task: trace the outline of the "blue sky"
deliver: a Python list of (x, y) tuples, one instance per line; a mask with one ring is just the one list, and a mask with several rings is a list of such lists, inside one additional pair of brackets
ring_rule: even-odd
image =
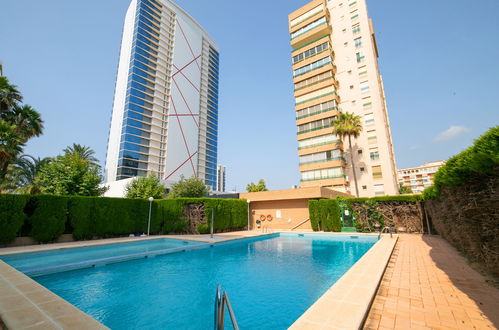
[[(408, 1), (368, 0), (369, 14), (373, 18), (380, 55), (380, 70), (383, 76), (398, 168), (417, 166), (429, 161), (446, 159), (469, 146), (476, 137), (499, 122), (499, 103), (495, 98), (499, 91), (499, 21), (496, 16), (499, 11), (499, 2), (495, 0), (482, 0), (479, 5), (462, 0), (432, 0)], [(94, 0), (78, 1), (56, 0), (0, 0), (0, 59), (4, 64), (4, 74), (22, 90), (26, 102), (41, 111), (46, 127), (44, 135), (29, 142), (24, 152), (41, 157), (58, 155), (64, 147), (75, 142), (89, 146), (95, 150), (99, 159), (104, 163), (118, 60), (123, 19), (129, 0)], [(290, 52), (287, 15), (309, 1), (305, 0), (240, 1), (218, 0), (177, 0), (178, 4), (199, 21), (218, 43), (221, 56), (220, 91), (219, 162), (228, 166), (228, 188), (243, 191), (247, 183), (263, 178), (271, 189), (287, 188), (299, 183), (291, 77)]]

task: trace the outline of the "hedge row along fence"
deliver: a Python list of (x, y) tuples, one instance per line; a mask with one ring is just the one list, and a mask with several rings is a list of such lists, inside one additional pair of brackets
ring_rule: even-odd
[(309, 209), (311, 224), (314, 231), (318, 230), (339, 232), (344, 225), (342, 221), (342, 209), (349, 209), (349, 216), (353, 216), (356, 220), (350, 225), (356, 227), (358, 231), (374, 231), (374, 223), (378, 223), (382, 226), (389, 226), (396, 229), (403, 227), (405, 230), (413, 232), (422, 232), (424, 227), (423, 224), (423, 211), (421, 203), (421, 197), (417, 195), (412, 195), (408, 196), (383, 196), (371, 198), (345, 198), (314, 200), (309, 201)]
[[(99, 197), (72, 197), (45, 195), (0, 195), (0, 244), (7, 244), (20, 236), (29, 236), (42, 243), (49, 242), (56, 240), (63, 234), (71, 234), (75, 240), (91, 239), (95, 237), (114, 237), (137, 233), (147, 232), (149, 208), (149, 201), (141, 199), (109, 198)], [(190, 198), (154, 200), (152, 206), (151, 225), (150, 234), (157, 234), (197, 232), (206, 233), (210, 230), (207, 220), (214, 211), (214, 231), (221, 231), (244, 228), (247, 224), (247, 204), (245, 200), (228, 199)], [(190, 226), (191, 220), (186, 210), (191, 205), (197, 205), (202, 214), (194, 229)]]
[(435, 175), (434, 186), (427, 188), (423, 194), (425, 207), (432, 225), (440, 235), (472, 261), (480, 264), (498, 279), (499, 277), (499, 204), (498, 191), (499, 183), (499, 126), (495, 126), (475, 140), (473, 145), (459, 154), (449, 159), (446, 163)]

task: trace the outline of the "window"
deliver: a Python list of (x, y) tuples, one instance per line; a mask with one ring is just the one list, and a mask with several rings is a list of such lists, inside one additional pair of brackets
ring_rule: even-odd
[(360, 83), (360, 88), (361, 92), (368, 92), (370, 88), (369, 85), (368, 81), (365, 81)]
[(377, 151), (372, 151), (374, 152), (370, 152), (370, 159), (374, 161), (379, 160), (379, 152)]
[(375, 136), (369, 136), (368, 139), (368, 143), (369, 145), (373, 145), (377, 144), (377, 137)]
[(367, 190), (367, 186), (365, 185), (363, 185), (362, 188), (363, 190)]
[(359, 68), (359, 71), (358, 76), (359, 74), (359, 79), (363, 79), (367, 78), (367, 69), (364, 65), (363, 67)]
[(370, 110), (372, 107), (372, 101), (371, 103), (370, 98), (366, 99), (365, 98), (363, 105), (363, 110)]
[(296, 105), (305, 103), (306, 102), (323, 97), (328, 95), (335, 94), (336, 94), (336, 90), (335, 90), (334, 86), (329, 86), (306, 94), (295, 98), (296, 104)]
[(345, 42), (344, 45), (344, 47), (347, 47), (348, 46), (348, 42)]
[(382, 173), (381, 166), (372, 166), (372, 173), (373, 179), (381, 179), (383, 178)]
[(307, 50), (304, 52), (297, 55), (293, 57), (293, 64), (297, 63), (310, 57), (320, 53), (329, 48), (329, 42), (325, 42), (317, 46)]
[(322, 4), (318, 6), (309, 11), (302, 15), (290, 21), (290, 25), (292, 26), (296, 25), (305, 20), (315, 15), (323, 10), (324, 6)]
[(326, 18), (324, 17), (321, 18), (303, 27), (291, 34), (291, 39), (293, 39), (313, 29), (318, 26), (325, 24), (326, 24)]
[(332, 134), (326, 134), (328, 135), (324, 135), (316, 137), (306, 139), (299, 141), (298, 142), (298, 149), (310, 148), (327, 144), (331, 144), (335, 143), (339, 141), (339, 139), (336, 135)]
[(296, 77), (302, 75), (326, 65), (331, 62), (331, 60), (329, 56), (327, 56), (323, 58), (314, 62), (299, 68), (293, 71), (293, 77)]
[(300, 165), (312, 163), (322, 162), (334, 160), (338, 160), (342, 159), (342, 155), (341, 150), (337, 149), (333, 150), (327, 151), (322, 152), (304, 155), (303, 155), (299, 157), (299, 161)]
[(362, 45), (362, 38), (360, 37), (355, 39), (354, 40), (355, 48), (360, 48)]
[(353, 20), (358, 19), (359, 15), (358, 14), (358, 10), (356, 9), (352, 11), (351, 12), (351, 20)]
[(375, 114), (371, 113), (364, 116), (364, 122), (366, 126), (369, 126), (374, 125), (374, 115)]
[(350, 76), (352, 74), (352, 70), (349, 70), (347, 71)]
[(327, 118), (307, 123), (298, 126), (298, 134), (321, 129), (331, 127), (332, 125), (332, 121), (333, 121), (335, 117), (329, 117), (331, 118)]
[(342, 32), (345, 33), (346, 33), (346, 29), (343, 29)]
[(307, 171), (301, 173), (301, 181), (306, 181), (317, 180), (326, 179), (339, 178), (344, 176), (344, 172), (342, 167), (337, 167), (335, 168), (331, 168), (315, 170)]
[(362, 155), (362, 149), (361, 149), (359, 150), (358, 151), (359, 156), (361, 153)]
[(357, 2), (355, 1), (350, 3), (349, 2), (349, 7), (352, 8), (354, 8), (356, 6)]
[(297, 119), (317, 114), (337, 109), (337, 104), (335, 100), (331, 100), (323, 103), (308, 107), (297, 111), (296, 114)]
[(352, 26), (352, 31), (354, 35), (356, 35), (360, 33), (360, 24), (358, 23)]
[(365, 168), (364, 167), (360, 167), (360, 172), (364, 172), (365, 170)]
[(354, 87), (353, 85), (350, 85), (350, 86), (351, 91)]
[(356, 53), (356, 55), (357, 63), (361, 63), (365, 61), (365, 57), (362, 51), (360, 51)]
[(305, 80), (299, 82), (295, 84), (295, 90), (297, 90), (310, 86), (328, 79), (333, 77), (332, 71), (327, 71), (325, 72), (311, 77)]
[(384, 185), (382, 184), (378, 184), (380, 185), (374, 185), (375, 196), (376, 195), (383, 195), (385, 194), (384, 189)]

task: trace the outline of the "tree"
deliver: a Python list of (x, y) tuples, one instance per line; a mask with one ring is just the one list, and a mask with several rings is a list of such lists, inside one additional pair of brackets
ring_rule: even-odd
[(413, 192), (411, 188), (409, 187), (404, 186), (402, 183), (400, 183), (399, 188), (399, 194), (412, 194)]
[(1, 76), (0, 79), (0, 185), (4, 184), (9, 167), (15, 160), (22, 151), (25, 144), (31, 137), (42, 135), (43, 127), (43, 122), (39, 113), (30, 106), (26, 105), (19, 105), (22, 100), (22, 96), (15, 85), (10, 84), (6, 77)]
[(253, 192), (268, 191), (264, 180), (262, 179), (260, 179), (257, 184), (255, 184), (252, 182), (248, 184), (246, 188), (247, 192)]
[(20, 193), (27, 194), (37, 194), (41, 192), (40, 186), (35, 183), (35, 179), (40, 172), (42, 168), (50, 162), (52, 158), (35, 158), (29, 155), (23, 155), (18, 157), (12, 167), (11, 174), (10, 173), (13, 187), (15, 191)]
[(179, 198), (183, 197), (188, 198), (198, 198), (203, 197), (207, 195), (209, 191), (203, 180), (194, 176), (188, 179), (181, 175), (181, 179), (176, 183), (172, 184), (170, 192), (168, 195), (168, 198)]
[(156, 199), (163, 198), (166, 194), (166, 190), (165, 186), (161, 184), (158, 178), (152, 174), (147, 176), (138, 177), (134, 179), (126, 185), (125, 190), (125, 198), (147, 198), (152, 197)]
[(88, 161), (92, 164), (98, 164), (98, 160), (95, 156), (95, 151), (88, 147), (80, 145), (80, 144), (73, 143), (73, 145), (68, 147), (63, 150), (66, 156), (67, 155), (76, 155), (83, 159), (87, 160)]
[(22, 100), (22, 96), (15, 85), (10, 84), (7, 78), (3, 76), (0, 76), (0, 114), (9, 111), (7, 110)]
[(340, 136), (342, 140), (346, 137), (348, 137), (349, 145), (350, 156), (356, 192), (357, 198), (359, 195), (358, 185), (353, 156), (351, 137), (357, 138), (362, 130), (361, 120), (360, 116), (357, 116), (352, 113), (345, 112), (347, 113), (341, 113), (333, 122), (333, 134)]
[(61, 195), (96, 196), (102, 195), (109, 187), (101, 187), (102, 178), (100, 166), (91, 163), (77, 154), (64, 154), (56, 157), (42, 167), (33, 183), (39, 186), (42, 193)]

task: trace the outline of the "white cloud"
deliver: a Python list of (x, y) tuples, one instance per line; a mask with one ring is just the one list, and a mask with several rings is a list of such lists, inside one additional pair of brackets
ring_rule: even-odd
[(467, 127), (463, 126), (451, 126), (451, 127), (444, 131), (438, 134), (434, 139), (434, 141), (442, 142), (444, 141), (448, 141), (456, 138), (470, 131), (471, 129)]

